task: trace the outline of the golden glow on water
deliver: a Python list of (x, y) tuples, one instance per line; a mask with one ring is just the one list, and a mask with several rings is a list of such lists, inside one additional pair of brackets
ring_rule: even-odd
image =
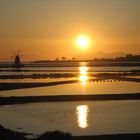
[(76, 110), (77, 112), (77, 117), (78, 127), (83, 128), (83, 129), (88, 127), (88, 118), (87, 120), (88, 114), (88, 106), (86, 105), (80, 105), (82, 106), (77, 106)]
[(81, 75), (80, 78), (81, 83), (82, 82), (86, 82), (88, 79), (87, 75)]
[(88, 80), (88, 67), (84, 66), (82, 66), (79, 68), (80, 74), (79, 79), (82, 85), (86, 85), (86, 83)]
[(86, 75), (88, 70), (88, 67), (84, 66), (82, 66), (78, 69), (80, 70), (80, 74), (82, 75)]

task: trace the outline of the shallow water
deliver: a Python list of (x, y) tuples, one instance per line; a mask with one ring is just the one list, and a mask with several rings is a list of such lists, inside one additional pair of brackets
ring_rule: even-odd
[(130, 67), (129, 66), (123, 67), (99, 67), (87, 66), (83, 64), (80, 65), (82, 66), (77, 65), (74, 67), (68, 67), (70, 66), (66, 67), (67, 66), (61, 67), (50, 67), (52, 66), (48, 67), (29, 67), (21, 68), (19, 72), (13, 70), (17, 70), (13, 68), (0, 68), (0, 70), (3, 70), (0, 73), (0, 75), (17, 75), (21, 74), (25, 75), (26, 73), (26, 75), (37, 74), (42, 74), (59, 73), (64, 73), (64, 72), (68, 73), (72, 73), (79, 72), (79, 67), (83, 67), (84, 66), (88, 67), (88, 71), (91, 73), (108, 72), (126, 72), (134, 70), (140, 70), (140, 67), (136, 66)]
[[(107, 134), (130, 133), (140, 133), (140, 120), (139, 122), (140, 114), (140, 101), (134, 100), (136, 101), (130, 100), (132, 101), (104, 101), (66, 102), (37, 103), (18, 105), (4, 106), (0, 106), (0, 124), (8, 128), (18, 131), (23, 131), (30, 132), (35, 134), (39, 134), (43, 133), (47, 131), (59, 130), (72, 133), (74, 135), (90, 135)], [(95, 77), (92, 77), (93, 81), (90, 81), (88, 76), (91, 71), (95, 73), (98, 71), (128, 71), (132, 69), (132, 67), (94, 67), (86, 67), (84, 63), (82, 67), (61, 67), (57, 68), (53, 67), (49, 69), (49, 67), (45, 68), (39, 68), (39, 70), (65, 70), (66, 72), (70, 72), (73, 70), (78, 72), (79, 77), (69, 78), (47, 78), (33, 79), (29, 78), (23, 79), (8, 79), (0, 80), (0, 82), (23, 83), (23, 82), (27, 83), (32, 82), (32, 83), (41, 82), (51, 82), (73, 80), (77, 80), (77, 83), (66, 84), (54, 86), (47, 87), (40, 87), (23, 89), (19, 89), (6, 91), (0, 91), (0, 96), (29, 96), (52, 95), (74, 95), (81, 94), (79, 95), (96, 94), (103, 94), (140, 93), (140, 82), (120, 81), (110, 79), (102, 80), (95, 80)], [(0, 74), (33, 74), (34, 72), (1, 72)], [(133, 70), (140, 69), (140, 67), (133, 67)], [(30, 70), (38, 70), (35, 67)], [(138, 77), (129, 77), (132, 78), (140, 78)], [(35, 73), (42, 73), (34, 71)]]
[(46, 83), (51, 82), (62, 81), (71, 80), (75, 80), (79, 78), (73, 77), (71, 78), (31, 78), (17, 79), (0, 79), (0, 83), (45, 83), (48, 82)]
[(140, 93), (140, 83), (134, 82), (119, 81), (115, 81), (111, 80), (112, 81), (106, 80), (102, 81), (90, 82), (82, 82), (70, 84), (66, 84), (54, 86), (44, 87), (29, 88), (25, 89), (20, 89), (4, 91), (0, 91), (0, 96), (33, 96), (50, 95), (80, 95), (97, 94), (113, 94), (130, 93)]
[(43, 133), (47, 131), (59, 130), (72, 133), (74, 135), (88, 135), (109, 134), (132, 133), (140, 133), (140, 120), (139, 122), (140, 114), (140, 101), (135, 101), (108, 101), (80, 102), (62, 102), (40, 103), (28, 104), (18, 105), (4, 106), (0, 106), (0, 124), (6, 127), (17, 131), (21, 131), (30, 132), (35, 134), (39, 134)]

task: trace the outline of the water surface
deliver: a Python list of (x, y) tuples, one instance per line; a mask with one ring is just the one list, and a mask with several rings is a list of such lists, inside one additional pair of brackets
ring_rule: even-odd
[(84, 82), (82, 81), (77, 83), (69, 84), (58, 85), (56, 86), (42, 87), (22, 89), (11, 90), (5, 91), (0, 91), (0, 96), (37, 96), (46, 95), (44, 96), (51, 95), (77, 95), (99, 94), (112, 94), (133, 93), (140, 93), (140, 83), (134, 82), (120, 81), (106, 80), (102, 80), (104, 81), (88, 82)]
[(140, 133), (140, 120), (139, 122), (140, 114), (140, 101), (135, 101), (98, 101), (90, 102), (92, 101), (84, 102), (62, 102), (40, 103), (28, 104), (18, 105), (4, 106), (0, 106), (0, 113), (1, 111), (0, 120), (0, 124), (8, 128), (18, 131), (23, 131), (30, 132), (35, 134), (39, 134), (43, 133), (47, 131), (59, 130), (72, 133), (74, 135), (89, 135), (110, 134), (133, 133)]

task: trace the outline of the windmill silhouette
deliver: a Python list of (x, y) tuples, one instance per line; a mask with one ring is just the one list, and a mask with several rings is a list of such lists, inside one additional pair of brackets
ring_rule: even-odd
[(14, 58), (14, 64), (12, 66), (18, 69), (22, 67), (23, 65), (21, 63), (21, 59), (22, 55), (21, 55), (20, 51), (16, 51), (18, 52), (13, 52), (14, 55), (11, 57)]

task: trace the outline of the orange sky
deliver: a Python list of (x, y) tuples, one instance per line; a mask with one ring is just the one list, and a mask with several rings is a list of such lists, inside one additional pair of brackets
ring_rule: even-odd
[[(88, 58), (94, 58), (93, 53), (101, 51), (107, 53), (117, 52), (134, 53), (140, 53), (140, 17), (140, 0), (58, 0), (16, 0), (12, 1), (6, 0), (0, 0), (0, 61), (6, 61), (10, 59), (14, 52), (20, 51), (23, 56), (23, 60), (53, 59), (57, 57), (65, 56), (70, 58), (74, 56), (84, 56)], [(84, 34), (89, 36), (93, 41), (92, 45), (88, 49), (84, 51), (75, 46), (74, 42), (78, 35)]]

